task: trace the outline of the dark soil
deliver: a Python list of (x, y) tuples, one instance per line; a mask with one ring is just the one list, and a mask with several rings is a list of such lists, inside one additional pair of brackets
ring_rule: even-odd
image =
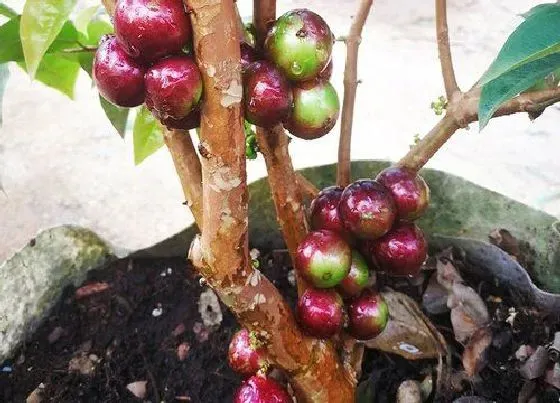
[[(205, 328), (198, 310), (199, 297), (204, 288), (183, 259), (135, 260), (126, 259), (116, 262), (106, 269), (90, 272), (84, 285), (109, 284), (106, 290), (77, 298), (85, 289), (68, 288), (50, 316), (12, 359), (0, 365), (0, 402), (23, 402), (41, 383), (44, 401), (69, 402), (134, 402), (139, 401), (164, 402), (228, 402), (241, 379), (227, 365), (226, 352), (231, 336), (239, 327), (230, 313), (222, 307), (224, 316), (221, 326), (215, 332)], [(470, 283), (486, 301), (499, 301), (487, 304), (493, 319), (494, 341), (486, 359), (487, 365), (475, 379), (460, 379), (447, 385), (443, 401), (450, 401), (461, 396), (477, 395), (499, 402), (515, 402), (524, 382), (519, 373), (515, 352), (521, 344), (537, 345), (546, 343), (555, 327), (530, 309), (518, 307), (518, 320), (513, 328), (505, 323), (510, 305), (506, 292), (494, 289), (488, 283)], [(370, 350), (365, 355), (360, 389), (370, 402), (393, 402), (400, 382), (407, 379), (423, 380), (426, 375), (435, 373), (435, 361), (408, 361), (398, 356)], [(279, 288), (293, 305), (296, 290), (288, 283), (289, 259), (284, 251), (268, 253), (261, 261), (261, 269)], [(455, 375), (460, 372), (462, 347), (455, 342), (448, 314), (431, 318), (450, 344)], [(559, 401), (558, 391), (541, 382), (537, 385), (539, 402)], [(147, 380), (145, 399), (136, 398), (127, 388), (127, 384)], [(81, 361), (81, 371), (68, 369)]]

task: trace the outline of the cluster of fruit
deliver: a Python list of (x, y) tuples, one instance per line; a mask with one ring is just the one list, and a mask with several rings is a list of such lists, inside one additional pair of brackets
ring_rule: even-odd
[[(345, 326), (350, 334), (358, 340), (368, 340), (377, 336), (386, 326), (388, 319), (388, 308), (380, 294), (371, 287), (370, 267), (394, 276), (416, 276), (427, 256), (427, 244), (422, 232), (412, 221), (420, 217), (429, 204), (429, 189), (421, 176), (400, 167), (391, 167), (382, 171), (375, 180), (359, 180), (343, 188), (334, 186), (323, 189), (312, 203), (310, 214), (311, 231), (298, 247), (295, 268), (314, 286), (305, 291), (298, 302), (298, 318), (303, 328), (310, 334), (316, 337), (326, 338), (334, 336)], [(346, 309), (343, 301), (347, 301)]]
[(93, 76), (100, 94), (106, 99), (116, 105), (124, 107), (134, 107), (145, 103), (151, 113), (169, 128), (191, 129), (198, 126), (200, 119), (199, 107), (203, 87), (201, 74), (192, 57), (186, 52), (192, 45), (192, 30), (191, 23), (181, 0), (118, 0), (114, 16), (115, 34), (106, 36), (102, 39), (95, 56), (93, 67)]
[(296, 9), (283, 14), (271, 25), (264, 40), (262, 55), (247, 43), (242, 43), (242, 67), (244, 82), (244, 103), (246, 120), (253, 124), (263, 127), (271, 127), (282, 122), (290, 133), (297, 137), (305, 139), (315, 139), (327, 134), (333, 127), (338, 119), (340, 106), (337, 93), (329, 81), (332, 71), (331, 58), (334, 36), (325, 21), (318, 15), (306, 9)]

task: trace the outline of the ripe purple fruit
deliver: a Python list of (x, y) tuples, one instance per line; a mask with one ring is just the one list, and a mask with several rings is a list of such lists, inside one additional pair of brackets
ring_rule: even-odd
[(334, 36), (325, 21), (318, 15), (306, 9), (297, 9), (288, 12), (278, 18), (267, 34), (264, 45), (268, 58), (273, 61), (290, 80), (297, 81), (304, 81), (316, 78), (327, 65), (331, 59), (332, 48), (334, 41)]
[(274, 380), (263, 376), (256, 375), (244, 381), (234, 395), (233, 403), (293, 403), (292, 399), (284, 387)]
[(399, 167), (389, 167), (380, 172), (376, 179), (380, 183), (389, 189), (397, 207), (398, 215), (399, 220), (412, 221), (420, 217), (428, 207), (430, 195), (428, 186), (421, 176), (405, 168)]
[(151, 63), (165, 56), (179, 53), (192, 38), (192, 30), (190, 21), (185, 11), (182, 0), (119, 0), (116, 6), (114, 20), (116, 36), (129, 55), (146, 63)]
[(297, 312), (299, 321), (302, 326), (310, 335), (320, 338), (327, 338), (331, 337), (339, 332), (343, 324), (343, 303), (342, 299), (338, 293), (331, 289), (321, 289), (307, 288), (298, 301)]
[(329, 186), (329, 187), (322, 189), (317, 196), (312, 202), (310, 208), (310, 221), (312, 229), (316, 230), (325, 229), (331, 230), (343, 235), (346, 233), (338, 208), (343, 189), (342, 187), (334, 186)]
[(370, 251), (374, 260), (376, 261), (380, 268), (387, 271), (389, 275), (400, 276), (414, 276), (418, 274), (423, 263), (427, 256), (427, 243), (423, 233), (415, 224), (411, 223), (402, 222), (396, 224), (387, 234), (380, 238), (370, 242)]
[(231, 368), (235, 371), (243, 375), (249, 376), (254, 375), (263, 367), (267, 364), (265, 349), (261, 347), (259, 341), (252, 337), (250, 332), (246, 329), (242, 329), (234, 334), (230, 343), (228, 353), (228, 361)]
[(332, 74), (333, 70), (333, 65), (332, 58), (331, 60), (326, 66), (318, 75), (318, 79), (327, 81), (331, 79)]
[(153, 109), (152, 112), (156, 118), (157, 118), (169, 129), (173, 129), (190, 130), (195, 128), (200, 127), (200, 120), (201, 116), (200, 114), (200, 110), (197, 106), (185, 117), (181, 119), (174, 119), (170, 117), (160, 119)]
[(358, 251), (352, 250), (352, 260), (350, 270), (348, 274), (341, 282), (338, 286), (338, 288), (343, 296), (347, 298), (353, 297), (358, 295), (368, 286), (369, 280), (369, 268), (365, 259)]
[(257, 53), (255, 49), (249, 44), (245, 42), (241, 42), (240, 46), (241, 58), (241, 71), (244, 73), (249, 65), (257, 60)]
[(351, 260), (351, 248), (341, 236), (333, 231), (325, 230), (309, 232), (303, 241), (298, 246), (296, 253), (295, 265), (296, 269), (314, 285), (319, 288), (325, 288), (334, 287), (344, 279), (350, 270)]
[(340, 107), (339, 99), (335, 89), (328, 81), (314, 80), (296, 84), (293, 89), (293, 109), (291, 115), (286, 121), (286, 127), (290, 133), (297, 137), (304, 139), (313, 139), (321, 137), (330, 132), (336, 123), (339, 115)]
[(340, 213), (346, 228), (357, 237), (363, 239), (375, 239), (387, 233), (393, 224), (396, 216), (396, 208), (393, 200), (388, 190), (382, 185), (375, 181), (363, 179), (355, 182), (349, 185), (344, 189), (339, 206)]
[(114, 104), (123, 107), (133, 107), (143, 104), (145, 97), (145, 88), (144, 79), (145, 69), (128, 55), (122, 48), (114, 36), (108, 35), (101, 39), (93, 64), (93, 76), (99, 92), (105, 99)]
[(170, 118), (174, 120), (180, 120), (187, 117), (198, 104), (202, 95), (202, 78), (199, 69), (195, 63), (190, 57), (184, 56), (174, 56), (160, 61), (147, 70), (145, 77), (146, 91), (146, 104), (149, 109), (154, 111), (154, 115), (158, 116), (162, 121)]
[(389, 312), (387, 304), (379, 293), (371, 290), (367, 290), (357, 298), (352, 301), (348, 308), (349, 328), (349, 333), (359, 340), (369, 340), (380, 334), (385, 328), (389, 319)]
[(246, 120), (253, 124), (263, 127), (270, 127), (280, 122), (288, 116), (292, 103), (292, 94), (290, 86), (287, 80), (273, 64), (267, 61), (258, 61), (250, 64), (247, 68), (244, 75), (244, 94), (245, 116)]

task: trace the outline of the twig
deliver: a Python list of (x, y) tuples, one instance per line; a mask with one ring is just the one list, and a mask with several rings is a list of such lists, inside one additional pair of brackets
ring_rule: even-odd
[(448, 32), (447, 15), (447, 0), (435, 0), (436, 18), (436, 27), (438, 51), (447, 99), (451, 101), (456, 92), (460, 91), (456, 79), (453, 65)]
[(296, 176), (299, 187), (303, 196), (308, 198), (309, 199), (314, 199), (317, 195), (319, 193), (319, 189), (310, 181), (302, 174), (300, 172), (296, 172)]
[(348, 35), (345, 39), (347, 47), (347, 51), (344, 76), (344, 95), (341, 116), (341, 128), (339, 144), (337, 174), (337, 184), (340, 186), (345, 186), (349, 184), (351, 179), (351, 141), (353, 117), (354, 107), (358, 82), (357, 72), (358, 64), (358, 52), (361, 39), (362, 30), (370, 11), (374, 0), (361, 0), (358, 10), (351, 27)]
[[(463, 94), (457, 101), (449, 103), (446, 114), (427, 135), (423, 138), (399, 161), (398, 165), (417, 171), (423, 167), (428, 161), (459, 128), (463, 128), (478, 120), (478, 106), (480, 98), (480, 87), (475, 87)], [(521, 112), (529, 112), (540, 111), (553, 104), (560, 101), (560, 87), (522, 94), (502, 104), (495, 113), (494, 117), (509, 115)]]
[(263, 43), (265, 39), (266, 33), (268, 29), (269, 24), (275, 20), (276, 16), (276, 0), (253, 0), (253, 21), (257, 35), (256, 40), (256, 45), (258, 49), (262, 48)]
[(178, 176), (182, 185), (184, 194), (187, 200), (187, 204), (200, 230), (202, 230), (202, 217), (203, 213), (202, 202), (202, 187), (201, 164), (192, 142), (189, 132), (180, 130), (170, 130), (164, 129), (164, 141), (170, 152)]

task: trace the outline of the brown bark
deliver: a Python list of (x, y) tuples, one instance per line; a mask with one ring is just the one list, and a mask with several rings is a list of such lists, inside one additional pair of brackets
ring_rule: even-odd
[(457, 84), (453, 66), (452, 57), (449, 40), (447, 18), (447, 0), (435, 0), (436, 18), (436, 28), (438, 51), (440, 60), (443, 79), (446, 92), (446, 98), (451, 101), (455, 93), (460, 91), (460, 90)]
[(318, 195), (319, 191), (320, 190), (302, 174), (300, 172), (296, 172), (297, 179), (302, 195), (307, 198), (312, 200), (313, 199)]
[(357, 72), (358, 64), (358, 52), (361, 41), (361, 33), (370, 11), (374, 0), (362, 0), (351, 27), (349, 34), (345, 39), (347, 50), (346, 61), (344, 75), (344, 95), (341, 116), (341, 128), (338, 155), (337, 178), (337, 185), (345, 187), (351, 182), (351, 139), (354, 107), (358, 82)]
[(177, 174), (181, 182), (187, 205), (192, 213), (196, 223), (201, 230), (202, 228), (202, 191), (201, 164), (198, 156), (194, 148), (189, 132), (178, 130), (168, 130), (164, 129), (164, 141), (169, 150), (173, 160)]

